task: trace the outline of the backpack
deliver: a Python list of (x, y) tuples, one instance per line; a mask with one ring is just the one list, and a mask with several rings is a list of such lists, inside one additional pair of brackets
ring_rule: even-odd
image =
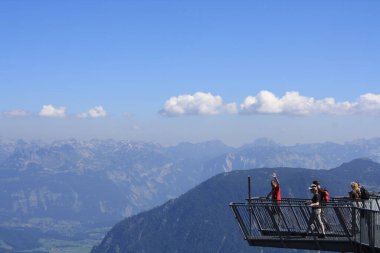
[(367, 189), (365, 189), (362, 185), (360, 188), (361, 199), (366, 199), (366, 200), (370, 198), (370, 195)]
[(323, 202), (329, 202), (329, 193), (327, 189), (325, 188), (321, 189), (320, 190), (320, 194), (322, 203)]

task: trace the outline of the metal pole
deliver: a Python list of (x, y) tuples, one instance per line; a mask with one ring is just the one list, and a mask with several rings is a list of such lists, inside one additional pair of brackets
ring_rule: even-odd
[(249, 214), (250, 230), (250, 236), (252, 236), (252, 211), (251, 194), (251, 178), (252, 177), (248, 176), (248, 194), (249, 210)]

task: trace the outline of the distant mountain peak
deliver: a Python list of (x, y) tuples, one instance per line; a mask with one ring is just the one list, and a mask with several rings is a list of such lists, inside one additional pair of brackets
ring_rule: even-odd
[(256, 139), (255, 139), (253, 143), (252, 144), (252, 145), (257, 146), (277, 146), (281, 145), (271, 139), (267, 138), (258, 138)]

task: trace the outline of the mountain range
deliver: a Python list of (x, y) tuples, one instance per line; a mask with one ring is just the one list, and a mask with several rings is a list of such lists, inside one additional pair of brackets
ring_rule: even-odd
[[(15, 252), (19, 244), (11, 242), (18, 239), (16, 235), (41, 235), (34, 241), (35, 245), (45, 237), (72, 240), (88, 239), (99, 240), (110, 227), (122, 219), (150, 209), (178, 196), (213, 176), (225, 172), (267, 167), (295, 167), (325, 170), (359, 157), (366, 157), (380, 162), (380, 138), (342, 144), (326, 143), (285, 146), (266, 139), (260, 139), (250, 144), (239, 147), (230, 147), (219, 141), (212, 141), (200, 143), (181, 143), (175, 146), (165, 147), (154, 143), (129, 141), (99, 140), (82, 141), (76, 140), (65, 140), (48, 143), (37, 141), (12, 141), (0, 140), (0, 199), (0, 248), (11, 248)], [(9, 235), (16, 234), (11, 238), (2, 240), (5, 234)]]

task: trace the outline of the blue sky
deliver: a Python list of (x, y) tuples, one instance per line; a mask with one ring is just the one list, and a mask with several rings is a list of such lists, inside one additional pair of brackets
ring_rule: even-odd
[(380, 32), (380, 2), (374, 0), (294, 1), (47, 1), (6, 1), (0, 1), (0, 138), (50, 139), (75, 138), (108, 138), (153, 141), (168, 145), (184, 141), (195, 142), (212, 139), (219, 139), (231, 145), (240, 145), (261, 137), (271, 138), (282, 143), (334, 141), (340, 142), (379, 136), (380, 122)]

